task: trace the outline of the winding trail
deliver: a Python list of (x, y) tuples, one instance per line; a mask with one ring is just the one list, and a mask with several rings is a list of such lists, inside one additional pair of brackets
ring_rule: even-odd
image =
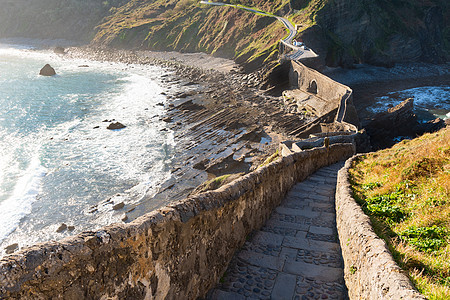
[(334, 199), (338, 170), (343, 166), (342, 162), (321, 169), (304, 181), (296, 184), (286, 197), (280, 206), (275, 209), (270, 218), (262, 228), (251, 236), (240, 251), (235, 254), (223, 278), (216, 288), (208, 292), (208, 299), (234, 300), (270, 299), (347, 299), (347, 292), (344, 282), (343, 262), (337, 235)]
[(287, 19), (283, 17), (274, 15), (264, 11), (253, 8), (248, 7), (241, 5), (237, 5), (219, 2), (205, 1), (200, 1), (200, 4), (204, 4), (218, 6), (226, 6), (245, 10), (259, 15), (276, 18), (279, 21), (287, 28), (288, 32), (288, 36), (282, 39), (281, 43), (290, 48), (293, 49), (293, 53), (286, 55), (286, 59), (297, 60), (304, 58), (315, 57), (319, 56), (313, 51), (305, 46), (298, 47), (293, 44), (293, 39), (298, 33), (294, 25)]

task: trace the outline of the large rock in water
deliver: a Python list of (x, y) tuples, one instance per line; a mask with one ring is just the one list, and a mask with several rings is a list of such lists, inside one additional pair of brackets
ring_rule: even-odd
[(119, 122), (116, 122), (112, 123), (106, 128), (112, 130), (121, 129), (126, 127), (125, 125)]
[(61, 47), (62, 46), (58, 46), (54, 48), (54, 53), (59, 54), (65, 54), (65, 48)]
[(52, 67), (48, 64), (47, 64), (41, 69), (39, 74), (43, 76), (51, 76), (56, 75), (56, 73), (53, 67)]
[(370, 123), (366, 127), (367, 132), (370, 137), (372, 145), (375, 150), (393, 146), (395, 143), (393, 139), (398, 136), (412, 137), (416, 136), (417, 123), (417, 118), (413, 111), (414, 106), (412, 97), (395, 106), (391, 108), (386, 112), (379, 113), (375, 115)]

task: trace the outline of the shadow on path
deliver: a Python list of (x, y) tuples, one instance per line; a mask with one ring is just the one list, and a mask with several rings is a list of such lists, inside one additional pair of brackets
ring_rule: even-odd
[(338, 171), (344, 163), (338, 163), (331, 166), (322, 168), (303, 182), (296, 184), (263, 227), (252, 235), (240, 251), (235, 254), (224, 276), (216, 287), (208, 293), (208, 299), (348, 299), (347, 292), (344, 282), (343, 263), (337, 233), (334, 200), (337, 176)]

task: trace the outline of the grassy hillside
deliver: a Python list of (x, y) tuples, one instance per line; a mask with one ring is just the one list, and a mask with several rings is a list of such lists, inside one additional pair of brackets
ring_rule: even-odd
[(391, 148), (366, 155), (356, 163), (351, 170), (355, 198), (370, 217), (378, 235), (385, 239), (399, 265), (406, 270), (418, 289), (430, 299), (450, 299), (450, 128), (448, 127), (436, 133), (428, 134), (410, 141), (405, 140)]
[[(98, 27), (98, 32), (93, 41), (94, 43), (126, 47), (136, 47), (160, 50), (174, 50), (190, 52), (201, 51), (221, 56), (235, 59), (241, 63), (250, 63), (256, 66), (276, 61), (278, 52), (277, 42), (287, 33), (283, 26), (273, 18), (258, 16), (254, 14), (233, 8), (201, 5), (196, 0), (148, 1), (131, 0), (125, 5), (119, 8)], [(256, 1), (252, 3), (242, 2), (246, 4), (261, 4), (257, 6), (270, 12), (280, 11), (289, 1), (278, 0), (273, 2), (263, 1)]]
[[(326, 64), (332, 66), (350, 66), (354, 63), (365, 62), (380, 65), (390, 65), (395, 62), (404, 61), (414, 61), (443, 62), (448, 58), (450, 27), (449, 1), (443, 0), (377, 0), (278, 0), (274, 1), (260, 0), (234, 0), (230, 3), (255, 7), (274, 14), (288, 17), (294, 23), (300, 25), (300, 32), (298, 36), (319, 53)], [(274, 63), (277, 58), (277, 43), (285, 34), (283, 26), (273, 18), (259, 16), (238, 9), (200, 5), (194, 0), (150, 0), (144, 1), (132, 0), (125, 5), (116, 9), (98, 28), (94, 43), (128, 47), (138, 47), (162, 50), (203, 51), (230, 58), (255, 67), (264, 63)]]
[[(118, 47), (160, 50), (202, 51), (229, 58), (233, 58), (253, 70), (265, 64), (273, 65), (277, 63), (278, 53), (278, 42), (286, 33), (283, 25), (274, 18), (262, 17), (243, 10), (199, 4), (199, 0), (46, 0), (39, 1), (19, 0), (3, 0), (0, 16), (0, 37), (11, 36), (77, 39), (92, 42), (97, 45), (109, 45)], [(287, 17), (301, 28), (297, 38), (301, 38), (319, 54), (324, 63), (331, 66), (347, 66), (361, 62), (386, 65), (401, 61), (445, 62), (450, 52), (450, 2), (445, 0), (231, 0), (227, 2), (254, 7), (278, 15)]]

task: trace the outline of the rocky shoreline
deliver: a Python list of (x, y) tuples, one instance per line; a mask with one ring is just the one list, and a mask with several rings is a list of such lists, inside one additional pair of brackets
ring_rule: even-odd
[[(84, 47), (67, 48), (65, 58), (86, 58), (91, 60), (117, 62), (128, 64), (157, 65), (170, 70), (171, 74), (160, 79), (168, 86), (175, 85), (182, 90), (164, 93), (168, 101), (164, 104), (166, 113), (159, 118), (166, 122), (169, 130), (173, 130), (176, 144), (175, 154), (170, 165), (171, 178), (163, 183), (156, 194), (147, 195), (135, 205), (125, 205), (122, 209), (126, 212), (122, 220), (128, 222), (150, 211), (187, 196), (198, 186), (208, 180), (225, 175), (244, 173), (253, 170), (263, 163), (266, 158), (276, 152), (279, 142), (289, 138), (291, 133), (306, 121), (298, 114), (287, 114), (281, 98), (268, 95), (257, 89), (262, 83), (262, 74), (246, 74), (231, 61), (212, 57), (205, 54), (184, 54), (143, 51), (122, 51)], [(198, 61), (208, 61), (198, 67)]]
[[(265, 80), (268, 76), (263, 70), (258, 73), (245, 74), (239, 66), (232, 61), (215, 57), (202, 53), (191, 53), (115, 50), (105, 48), (78, 47), (69, 48), (66, 55), (71, 58), (85, 58), (101, 61), (111, 61), (129, 64), (158, 65), (171, 70), (172, 74), (162, 80), (169, 85), (176, 83), (182, 87), (182, 92), (167, 93), (166, 115), (161, 117), (175, 134), (177, 149), (172, 161), (171, 178), (163, 184), (156, 195), (148, 195), (136, 206), (123, 208), (127, 211), (124, 220), (128, 221), (168, 203), (185, 197), (207, 180), (229, 174), (246, 173), (256, 168), (277, 149), (279, 140), (295, 139), (294, 130), (306, 122), (301, 115), (290, 113), (280, 97), (272, 96), (258, 88), (270, 85)], [(374, 117), (365, 112), (366, 107), (375, 101), (376, 95), (403, 88), (441, 83), (448, 84), (450, 77), (449, 65), (410, 64), (389, 69), (369, 66), (352, 71), (346, 70), (327, 70), (325, 74), (352, 87), (355, 93), (354, 102), (360, 118), (369, 120)], [(378, 147), (381, 141), (373, 140), (373, 144)]]

